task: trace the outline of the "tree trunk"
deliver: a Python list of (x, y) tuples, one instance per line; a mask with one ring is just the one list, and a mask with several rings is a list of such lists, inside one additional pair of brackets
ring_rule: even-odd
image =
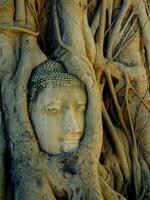
[[(36, 200), (113, 200), (126, 199), (145, 200), (150, 198), (150, 149), (149, 145), (150, 137), (150, 0), (144, 0), (58, 0), (1, 0), (0, 5), (0, 83), (1, 87), (0, 122), (0, 200)], [(49, 60), (62, 65), (66, 72), (81, 81), (86, 90), (87, 102), (85, 116), (84, 134), (80, 141), (79, 147), (71, 152), (63, 152), (56, 155), (52, 155), (42, 150), (30, 116), (29, 85), (33, 70), (44, 64)], [(72, 94), (70, 89), (70, 99)]]

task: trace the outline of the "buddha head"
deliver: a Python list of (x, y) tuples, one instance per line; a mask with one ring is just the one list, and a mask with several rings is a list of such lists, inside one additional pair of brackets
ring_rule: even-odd
[(65, 152), (70, 152), (78, 148), (82, 137), (84, 132), (85, 120), (85, 115), (87, 99), (84, 84), (78, 79), (74, 76), (68, 73), (59, 62), (58, 64), (56, 61), (49, 60), (44, 63), (40, 65), (33, 71), (28, 85), (29, 107), (29, 112), (32, 124), (40, 146), (41, 150), (49, 154), (54, 155)]

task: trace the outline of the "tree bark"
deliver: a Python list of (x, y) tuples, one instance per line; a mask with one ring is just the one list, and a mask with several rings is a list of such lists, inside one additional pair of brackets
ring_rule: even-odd
[[(114, 0), (48, 0), (2, 0), (0, 4), (0, 83), (1, 87), (0, 124), (0, 200), (8, 199), (47, 200), (61, 200), (68, 199), (77, 200), (81, 199), (90, 200), (108, 200), (127, 199), (144, 200), (150, 198), (150, 153), (149, 142), (150, 136), (149, 132), (150, 128), (150, 42), (150, 0), (128, 0), (124, 1)], [(29, 116), (28, 85), (33, 69), (48, 59), (51, 59), (61, 63), (67, 72), (77, 77), (85, 85), (88, 102), (85, 118), (85, 133), (78, 149), (71, 152), (52, 156), (42, 151), (39, 144)]]

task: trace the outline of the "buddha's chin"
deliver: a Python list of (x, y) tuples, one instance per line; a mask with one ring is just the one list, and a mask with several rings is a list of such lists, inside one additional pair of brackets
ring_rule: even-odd
[(61, 145), (60, 146), (61, 152), (72, 152), (72, 151), (77, 149), (79, 146), (80, 139), (79, 141), (79, 139), (75, 140), (76, 139), (71, 140), (65, 139), (61, 141)]

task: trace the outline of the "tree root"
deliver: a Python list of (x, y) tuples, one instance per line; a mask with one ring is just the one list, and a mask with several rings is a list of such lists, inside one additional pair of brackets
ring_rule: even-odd
[(35, 32), (26, 28), (18, 26), (17, 24), (13, 25), (4, 24), (0, 24), (0, 29), (1, 31), (5, 30), (10, 31), (21, 32), (26, 33), (30, 35), (37, 36), (39, 35), (39, 32)]

